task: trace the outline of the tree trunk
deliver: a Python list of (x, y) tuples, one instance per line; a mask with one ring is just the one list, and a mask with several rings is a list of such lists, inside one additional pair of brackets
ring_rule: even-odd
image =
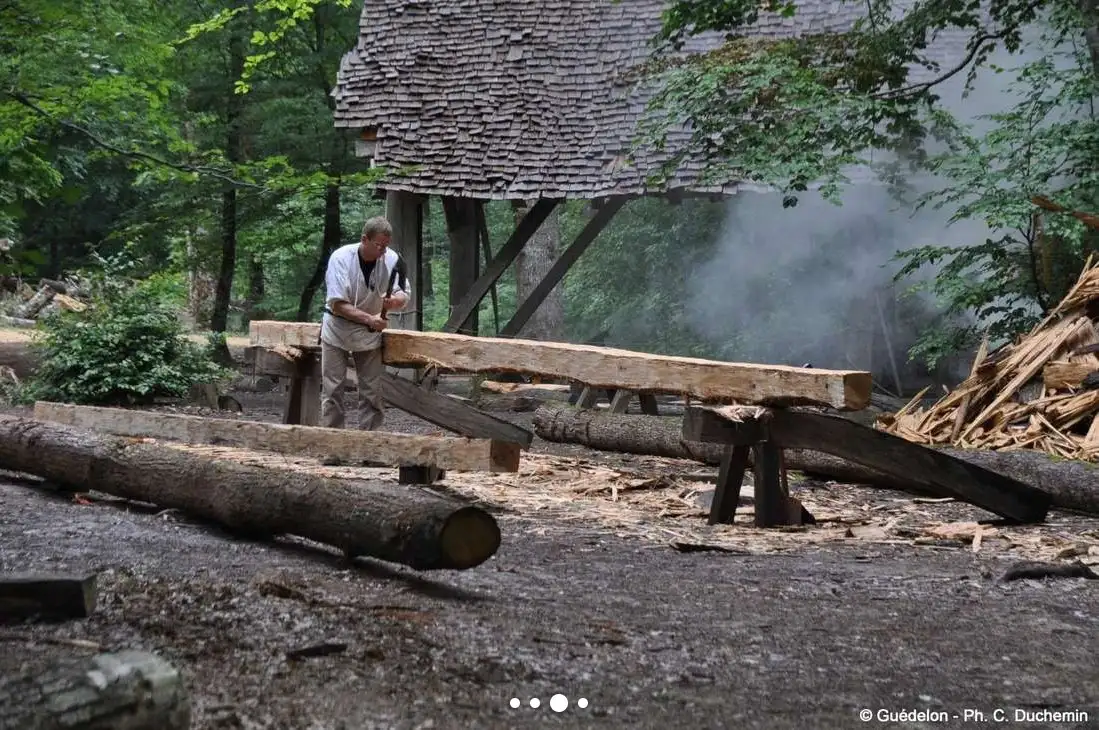
[[(216, 332), (226, 332), (236, 264), (237, 232), (237, 189), (229, 183), (222, 193), (221, 223), (222, 231), (222, 257), (217, 282), (210, 328)], [(235, 93), (235, 85), (243, 73), (245, 57), (244, 30), (238, 17), (230, 21), (228, 50), (229, 56), (228, 83), (225, 120), (227, 133), (226, 142), (226, 158), (232, 166), (242, 162), (243, 95)], [(238, 1), (235, 7), (242, 7), (243, 3)]]
[(249, 255), (249, 289), (247, 319), (268, 319), (265, 312), (261, 310), (260, 306), (265, 295), (265, 274), (262, 259), (254, 253)]
[[(581, 444), (595, 449), (693, 460), (718, 466), (725, 447), (720, 444), (689, 441), (682, 438), (682, 419), (678, 417), (614, 414), (577, 409), (557, 404), (548, 404), (538, 408), (533, 417), (535, 434), (546, 441)], [(1055, 507), (1099, 515), (1099, 470), (1084, 462), (1055, 461), (1041, 453), (1016, 451), (1004, 452), (939, 448), (943, 453), (1033, 486), (1051, 496)], [(849, 483), (863, 484), (927, 495), (927, 489), (916, 481), (908, 482), (829, 454), (807, 449), (784, 449), (784, 463), (787, 469)]]
[(330, 255), (340, 245), (342, 237), (341, 203), (341, 190), (339, 178), (335, 178), (325, 189), (325, 209), (321, 248), (314, 270), (301, 295), (297, 316), (297, 321), (309, 321), (313, 300), (324, 279), (325, 273)]
[(11, 730), (185, 730), (191, 726), (191, 709), (189, 696), (179, 673), (171, 664), (151, 653), (129, 651), (54, 662), (35, 675), (0, 679), (0, 729)]
[[(519, 253), (515, 263), (517, 280), (516, 303), (521, 304), (543, 279), (558, 258), (560, 247), (560, 208), (555, 208)], [(553, 288), (522, 330), (519, 336), (526, 339), (545, 340), (560, 340), (564, 321), (564, 281)], [(516, 200), (514, 207), (516, 225), (522, 219), (529, 205)]]
[(436, 494), (382, 482), (333, 479), (285, 470), (256, 467), (201, 456), (182, 448), (146, 443), (45, 422), (0, 416), (0, 468), (35, 474), (65, 488), (95, 490), (121, 497), (181, 510), (257, 537), (290, 533), (334, 546), (351, 556), (365, 556), (409, 565), (417, 570), (474, 568), (495, 553), (501, 537), (495, 518), (480, 509)]

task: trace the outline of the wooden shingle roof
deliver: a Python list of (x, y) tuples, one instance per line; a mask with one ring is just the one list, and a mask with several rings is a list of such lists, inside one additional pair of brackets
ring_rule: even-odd
[[(656, 167), (655, 157), (631, 166), (625, 162), (646, 98), (624, 74), (647, 57), (649, 40), (658, 32), (665, 0), (402, 0), (365, 0), (358, 44), (343, 59), (333, 94), (336, 102), (335, 122), (338, 127), (376, 129), (375, 164), (389, 168), (418, 165), (410, 174), (390, 176), (380, 187), (424, 194), (474, 197), (483, 199), (590, 198), (680, 190), (692, 192), (734, 192), (737, 186), (701, 186), (697, 179), (699, 164), (688, 163), (665, 190), (646, 189), (644, 177)], [(859, 2), (800, 1), (795, 18), (766, 17), (749, 34), (776, 37), (847, 30), (861, 10)], [(694, 48), (718, 45), (719, 36), (694, 38)]]

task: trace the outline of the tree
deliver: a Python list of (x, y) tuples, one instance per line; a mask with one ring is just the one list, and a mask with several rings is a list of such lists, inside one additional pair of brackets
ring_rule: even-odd
[[(872, 153), (894, 152), (889, 165), (875, 167), (890, 183), (903, 183), (906, 173), (927, 169), (946, 181), (943, 187), (917, 200), (916, 204), (953, 206), (955, 219), (972, 218), (984, 221), (995, 235), (962, 248), (928, 247), (902, 252), (905, 276), (927, 264), (942, 265), (932, 287), (946, 302), (945, 316), (976, 314), (976, 323), (930, 330), (914, 352), (933, 361), (943, 353), (969, 343), (987, 327), (994, 340), (1012, 336), (1057, 301), (1094, 244), (1078, 223), (1066, 217), (1042, 217), (1029, 200), (1039, 193), (1075, 210), (1095, 208), (1095, 144), (1099, 137), (1093, 106), (1099, 69), (1099, 17), (1094, 0), (1081, 0), (1075, 5), (1036, 0), (984, 4), (971, 0), (928, 0), (916, 3), (871, 0), (862, 18), (844, 32), (775, 40), (732, 35), (760, 19), (760, 5), (748, 0), (675, 0), (665, 14), (653, 57), (642, 77), (657, 87), (640, 131), (639, 146), (665, 146), (671, 130), (687, 126), (687, 139), (657, 176), (668, 176), (688, 156), (706, 160), (706, 176), (750, 180), (785, 192), (784, 205), (796, 205), (798, 194), (814, 184), (834, 200), (854, 168), (870, 169)], [(1018, 56), (1025, 48), (1030, 54), (1018, 70), (1019, 105), (988, 120), (994, 127), (983, 135), (966, 128), (944, 110), (939, 94), (944, 83), (959, 77), (970, 83), (996, 50)], [(935, 44), (950, 32), (968, 35), (964, 53), (951, 65), (939, 68), (935, 62)], [(711, 52), (682, 54), (684, 39), (709, 32), (730, 34)], [(763, 11), (797, 17), (795, 3), (769, 0)], [(1055, 61), (1059, 50), (1066, 49), (1068, 64)], [(947, 145), (944, 152), (934, 152), (930, 142)]]

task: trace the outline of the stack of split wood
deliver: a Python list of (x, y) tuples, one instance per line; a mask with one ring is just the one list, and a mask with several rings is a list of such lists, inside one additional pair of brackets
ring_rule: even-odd
[(12, 310), (10, 316), (0, 315), (0, 325), (24, 327), (34, 327), (38, 318), (59, 310), (74, 311), (84, 311), (88, 305), (81, 300), (82, 294), (78, 285), (71, 281), (57, 281), (49, 279), (41, 279), (37, 291), (21, 282), (19, 289), (23, 301)]
[(1099, 329), (1099, 265), (1089, 261), (1076, 284), (1057, 308), (1023, 338), (988, 354), (986, 340), (976, 356), (969, 378), (927, 410), (915, 407), (922, 393), (897, 413), (881, 417), (877, 427), (917, 443), (995, 450), (1037, 449), (1057, 457), (1094, 460), (1099, 454)]

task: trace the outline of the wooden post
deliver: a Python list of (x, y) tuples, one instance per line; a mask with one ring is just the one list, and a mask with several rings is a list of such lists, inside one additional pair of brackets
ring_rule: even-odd
[(601, 206), (575, 240), (560, 256), (542, 280), (522, 303), (511, 319), (500, 332), (500, 337), (515, 337), (535, 313), (546, 297), (563, 278), (567, 272), (611, 220), (627, 200), (623, 197), (614, 197)]
[(749, 459), (750, 447), (742, 445), (728, 445), (722, 458), (708, 520), (708, 524), (733, 524), (735, 517), (735, 512)]
[(423, 331), (423, 202), (420, 196), (405, 191), (389, 190), (386, 194), (386, 216), (393, 227), (393, 247), (403, 258), (407, 265), (412, 292), (411, 313), (394, 313), (389, 319), (400, 328)]
[(441, 331), (455, 333), (469, 315), (475, 311), (484, 297), (507, 269), (514, 261), (525, 244), (536, 232), (557, 204), (558, 200), (540, 199), (525, 215), (502, 248), (496, 254), (483, 274), (479, 276), (458, 304), (452, 308), (451, 315)]
[[(484, 201), (478, 201), (476, 210), (479, 238), (484, 257), (485, 268), (481, 272), (487, 270), (492, 261), (492, 252), (491, 241), (488, 229)], [(491, 299), (493, 314), (494, 334), (498, 334), (500, 330), (499, 309), (497, 286), (494, 281), (491, 290)]]
[[(479, 238), (477, 222), (476, 199), (445, 197), (443, 201), (444, 210), (450, 242), (449, 299), (452, 313), (471, 291), (478, 278), (479, 260)], [(475, 306), (457, 327), (457, 333), (474, 335), (478, 334), (478, 312)]]

